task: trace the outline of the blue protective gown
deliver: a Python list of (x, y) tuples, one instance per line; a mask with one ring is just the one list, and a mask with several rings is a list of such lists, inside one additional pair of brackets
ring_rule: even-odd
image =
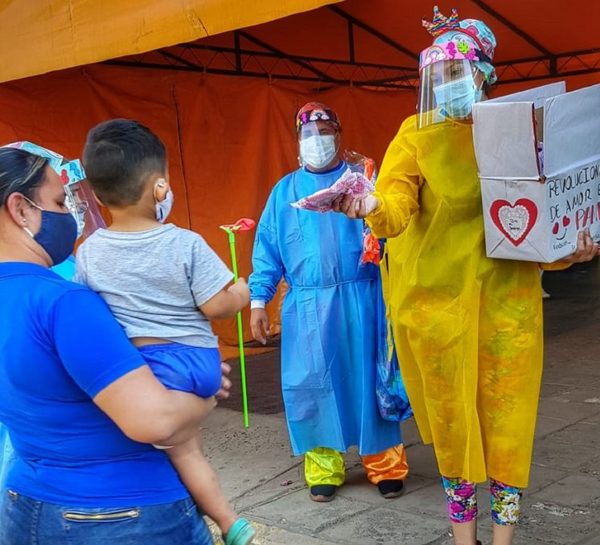
[(344, 451), (355, 444), (362, 455), (376, 454), (402, 442), (398, 423), (383, 420), (379, 415), (375, 392), (376, 362), (380, 350), (378, 328), (383, 327), (380, 310), (381, 288), (378, 266), (360, 264), (362, 248), (362, 223), (335, 213), (319, 213), (293, 208), (290, 203), (332, 185), (348, 166), (342, 162), (336, 169), (319, 174), (300, 169), (286, 176), (274, 187), (258, 224), (253, 254), (253, 272), (249, 279), (252, 300), (271, 301), (280, 280), (284, 277), (289, 287), (284, 299), (282, 310), (281, 365), (283, 398), (293, 454), (300, 455), (319, 446)]

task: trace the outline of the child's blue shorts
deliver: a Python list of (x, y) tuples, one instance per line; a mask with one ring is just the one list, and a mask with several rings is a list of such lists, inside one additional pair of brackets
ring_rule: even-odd
[(218, 348), (209, 348), (197, 347), (175, 343), (156, 344), (139, 347), (140, 352), (160, 382), (168, 388), (193, 393), (201, 397), (206, 398), (215, 395), (220, 388), (222, 375), (220, 354)]

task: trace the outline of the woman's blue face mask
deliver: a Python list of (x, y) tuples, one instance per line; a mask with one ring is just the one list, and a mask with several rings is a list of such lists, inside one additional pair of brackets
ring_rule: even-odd
[(78, 228), (76, 220), (70, 212), (55, 212), (46, 210), (26, 197), (24, 197), (30, 204), (41, 211), (41, 226), (39, 232), (34, 235), (28, 228), (24, 228), (28, 233), (46, 252), (50, 256), (53, 265), (58, 265), (67, 259), (73, 252), (78, 233)]
[(482, 90), (477, 88), (474, 80), (470, 73), (459, 79), (432, 87), (437, 105), (440, 109), (442, 114), (454, 119), (465, 119), (471, 115), (473, 104), (480, 101), (482, 97)]

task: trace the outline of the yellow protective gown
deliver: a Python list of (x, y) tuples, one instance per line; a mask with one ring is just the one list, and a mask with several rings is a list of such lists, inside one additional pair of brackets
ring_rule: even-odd
[(403, 376), (420, 433), (425, 443), (433, 442), (441, 475), (481, 482), (490, 477), (511, 486), (527, 487), (528, 481), (542, 368), (542, 298), (539, 268), (536, 263), (486, 258), (481, 196), (470, 125), (448, 121), (417, 130), (414, 116), (405, 121), (387, 150), (375, 190), (382, 205), (366, 219), (377, 237), (395, 237), (387, 245), (389, 263), (388, 310)]

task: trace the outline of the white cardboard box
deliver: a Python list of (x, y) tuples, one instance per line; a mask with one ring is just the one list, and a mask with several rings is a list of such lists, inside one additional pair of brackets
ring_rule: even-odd
[[(481, 185), (487, 255), (490, 257), (552, 263), (575, 252), (578, 231), (588, 227), (594, 240), (600, 240), (600, 84), (567, 93), (563, 82), (476, 104), (473, 110), (473, 135)], [(538, 140), (543, 139), (543, 166), (538, 154)]]

